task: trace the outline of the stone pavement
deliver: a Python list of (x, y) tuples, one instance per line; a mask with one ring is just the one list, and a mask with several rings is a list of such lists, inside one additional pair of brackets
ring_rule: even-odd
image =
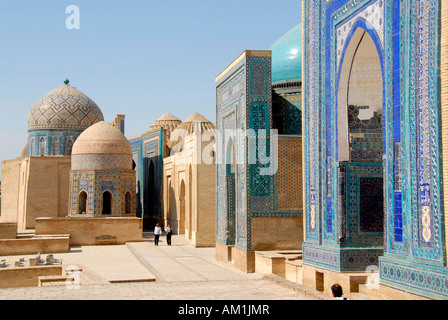
[[(76, 265), (82, 268), (80, 285), (74, 288), (63, 284), (56, 286), (0, 289), (0, 300), (10, 299), (19, 300), (25, 299), (50, 300), (157, 300), (312, 300), (312, 297), (263, 279), (262, 275), (256, 274), (248, 274), (238, 271), (229, 264), (217, 262), (214, 257), (215, 248), (196, 248), (187, 244), (183, 235), (174, 235), (172, 239), (172, 246), (167, 246), (164, 236), (157, 247), (153, 244), (151, 233), (144, 233), (144, 242), (135, 242), (124, 245), (110, 246), (93, 246), (71, 247), (69, 253), (54, 254), (55, 258), (63, 260), (63, 266)], [(5, 257), (11, 261), (19, 257)]]

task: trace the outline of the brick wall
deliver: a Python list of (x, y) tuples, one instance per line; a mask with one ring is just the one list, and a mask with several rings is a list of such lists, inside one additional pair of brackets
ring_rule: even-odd
[(15, 239), (17, 234), (17, 223), (0, 223), (0, 239)]
[(38, 287), (38, 276), (55, 276), (62, 275), (62, 266), (39, 266), (37, 267), (9, 268), (0, 269), (0, 288), (32, 287), (34, 286)]
[(278, 144), (278, 159), (277, 182), (277, 201), (279, 209), (302, 210), (302, 146), (301, 141), (302, 139), (297, 137), (293, 139), (279, 139)]
[(302, 218), (252, 218), (251, 223), (251, 236), (252, 250), (256, 251), (279, 250), (300, 250), (302, 246), (303, 236), (303, 222)]
[(69, 236), (64, 236), (66, 237), (60, 236), (62, 237), (44, 237), (40, 238), (20, 239), (12, 239), (0, 240), (0, 256), (17, 255), (27, 254), (48, 253), (64, 253), (68, 252), (69, 248)]
[(70, 234), (70, 245), (95, 245), (97, 236), (110, 235), (116, 237), (118, 245), (133, 241), (142, 241), (142, 219), (133, 217), (132, 218), (124, 217), (106, 217), (102, 218), (90, 217), (67, 217), (65, 218), (40, 218), (36, 219), (36, 224), (35, 231), (36, 235), (61, 234)]

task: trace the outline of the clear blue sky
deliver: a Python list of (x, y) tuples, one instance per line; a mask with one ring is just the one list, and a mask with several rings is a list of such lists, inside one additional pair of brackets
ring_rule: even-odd
[[(244, 50), (267, 50), (280, 37), (301, 21), (301, 0), (291, 0), (92, 0), (88, 1), (40, 0), (1, 0), (0, 5), (0, 160), (12, 159), (18, 156), (26, 143), (27, 133), (27, 115), (33, 104), (47, 92), (63, 84), (67, 76), (71, 84), (89, 96), (101, 108), (106, 121), (112, 121), (116, 114), (126, 114), (126, 137), (142, 134), (162, 114), (169, 112), (183, 120), (196, 111), (215, 123), (215, 77)], [(66, 8), (70, 5), (77, 5), (80, 11), (80, 30), (70, 30), (66, 28)]]

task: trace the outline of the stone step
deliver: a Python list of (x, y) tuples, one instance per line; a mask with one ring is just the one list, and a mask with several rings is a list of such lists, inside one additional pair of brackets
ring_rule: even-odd
[(59, 275), (61, 276), (39, 276), (38, 279), (38, 286), (40, 287), (45, 286), (60, 285), (64, 284), (65, 286), (68, 276), (64, 275)]

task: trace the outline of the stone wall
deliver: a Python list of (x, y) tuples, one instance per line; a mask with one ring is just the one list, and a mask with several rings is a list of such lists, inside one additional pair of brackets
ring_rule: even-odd
[(1, 210), (0, 223), (13, 222), (18, 222), (18, 218), (20, 205), (23, 199), (19, 199), (20, 190), (24, 188), (24, 182), (19, 180), (24, 174), (22, 164), (26, 169), (26, 160), (20, 159), (15, 159), (11, 160), (6, 160), (1, 162), (2, 190), (2, 197)]
[[(215, 165), (205, 163), (203, 158), (195, 159), (194, 152), (200, 157), (205, 148), (209, 147), (210, 142), (206, 141), (201, 143), (201, 149), (197, 149), (193, 139), (194, 135), (191, 134), (185, 138), (185, 145), (183, 151), (164, 159), (163, 175), (164, 183), (163, 199), (164, 207), (164, 225), (170, 224), (176, 234), (184, 234), (187, 241), (191, 244), (197, 247), (210, 247), (215, 245), (216, 204), (215, 181)], [(182, 182), (185, 188), (182, 195)]]
[(12, 268), (0, 269), (0, 288), (34, 287), (37, 287), (39, 283), (38, 277), (43, 276), (58, 276), (62, 275), (62, 266), (39, 266), (37, 267), (28, 267)]
[(17, 223), (0, 223), (0, 239), (15, 239), (17, 234)]
[(251, 229), (252, 249), (255, 251), (282, 250), (299, 250), (302, 246), (303, 218), (252, 218), (251, 223), (252, 231)]
[(18, 222), (18, 229), (30, 229), (34, 228), (35, 219), (39, 217), (52, 217), (65, 216), (68, 214), (69, 178), (71, 160), (70, 156), (47, 156), (43, 157), (33, 157), (2, 161), (2, 214), (0, 218), (0, 222)]
[(0, 256), (17, 255), (21, 255), (43, 253), (65, 253), (69, 251), (69, 235), (62, 235), (60, 236), (54, 236), (38, 237), (26, 239), (12, 239), (0, 240)]
[(335, 272), (327, 269), (312, 267), (314, 266), (303, 265), (302, 269), (303, 277), (303, 285), (305, 286), (332, 296), (331, 286), (337, 283), (341, 285), (343, 289), (343, 296), (350, 299), (350, 295), (354, 292), (358, 292), (360, 284), (366, 283), (367, 275), (362, 273), (343, 273)]
[(127, 242), (133, 242), (142, 241), (142, 219), (133, 217), (106, 217), (102, 218), (92, 217), (68, 217), (66, 218), (40, 218), (36, 219), (36, 224), (35, 231), (36, 235), (59, 234), (70, 234), (70, 246), (77, 245), (95, 245), (97, 242), (97, 237), (106, 236), (116, 237), (116, 244), (123, 244)]

